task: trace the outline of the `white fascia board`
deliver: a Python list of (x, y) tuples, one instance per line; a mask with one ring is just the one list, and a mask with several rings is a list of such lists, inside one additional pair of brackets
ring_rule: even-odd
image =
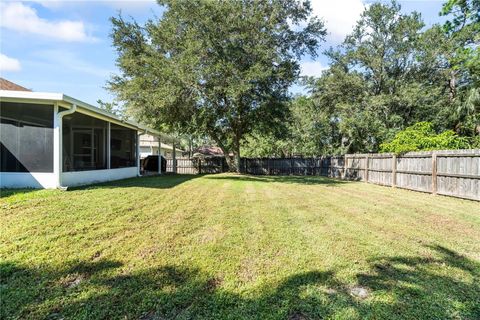
[(59, 93), (38, 92), (22, 91), (4, 90), (0, 90), (0, 100), (4, 101), (12, 99), (18, 100), (39, 101), (43, 101), (47, 103), (52, 103), (64, 100), (63, 99), (63, 94)]
[[(166, 150), (173, 150), (173, 146), (167, 144), (161, 143), (161, 147), (159, 148)], [(178, 152), (184, 152), (186, 151), (176, 148), (174, 149)]]

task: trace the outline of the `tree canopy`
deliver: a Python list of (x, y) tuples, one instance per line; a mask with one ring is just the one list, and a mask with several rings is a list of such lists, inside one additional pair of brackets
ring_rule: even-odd
[(122, 17), (112, 18), (113, 28), (112, 36), (121, 73), (110, 80), (109, 87), (127, 107), (127, 112), (138, 120), (158, 128), (209, 139), (222, 148), (225, 154), (234, 153), (238, 162), (241, 150), (245, 156), (261, 156), (316, 155), (382, 151), (388, 143), (399, 142), (397, 134), (428, 125), (431, 132), (453, 134), (466, 144), (449, 143), (450, 147), (478, 146), (480, 139), (480, 0), (447, 0), (439, 14), (445, 16), (447, 22), (426, 27), (419, 12), (404, 13), (397, 2), (370, 4), (365, 10), (351, 32), (341, 44), (323, 52), (330, 60), (329, 68), (318, 77), (302, 79), (309, 93), (292, 98), (288, 88), (299, 78), (299, 59), (306, 54), (315, 57), (326, 32), (323, 23), (311, 14), (310, 3), (284, 0), (256, 1), (194, 1), (158, 1), (166, 9), (162, 17), (150, 20), (142, 27), (134, 21), (125, 21)]
[(323, 23), (317, 18), (311, 16), (311, 7), (309, 1), (268, 0), (204, 1), (162, 0), (158, 3), (166, 9), (160, 18), (152, 19), (142, 26), (134, 21), (127, 21), (120, 16), (111, 19), (113, 26), (112, 37), (114, 46), (118, 53), (117, 63), (121, 72), (113, 77), (108, 86), (126, 105), (129, 113), (139, 120), (152, 126), (182, 133), (198, 133), (209, 137), (221, 147), (226, 155), (233, 151), (238, 164), (241, 143), (246, 135), (255, 131), (267, 134), (281, 131), (288, 116), (289, 87), (299, 77), (299, 59), (306, 54), (316, 56), (318, 47), (325, 34)]
[[(466, 144), (449, 143), (449, 147), (465, 147), (478, 145), (480, 130), (480, 90), (478, 80), (480, 76), (478, 69), (480, 22), (479, 1), (450, 0), (445, 4), (441, 13), (447, 17), (445, 25), (436, 25), (426, 28), (419, 13), (414, 12), (406, 14), (396, 2), (371, 4), (363, 13), (353, 30), (340, 45), (326, 51), (325, 55), (330, 59), (330, 67), (320, 77), (307, 79), (307, 86), (311, 94), (295, 99), (290, 105), (292, 115), (300, 108), (303, 116), (290, 118), (289, 129), (286, 135), (274, 138), (270, 135), (264, 135), (264, 140), (274, 141), (274, 145), (281, 148), (283, 154), (317, 155), (362, 152), (376, 152), (383, 150), (381, 145), (392, 140), (399, 141), (395, 134), (418, 123), (428, 122), (433, 132), (455, 133), (455, 137), (465, 137)], [(251, 143), (244, 147), (249, 153), (254, 146), (258, 155), (266, 156), (258, 146), (263, 145), (261, 135), (257, 133), (246, 140)]]

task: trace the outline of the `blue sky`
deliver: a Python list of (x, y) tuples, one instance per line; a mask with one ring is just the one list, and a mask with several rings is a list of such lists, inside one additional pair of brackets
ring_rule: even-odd
[[(103, 88), (110, 75), (117, 72), (115, 61), (116, 54), (111, 45), (109, 34), (111, 30), (109, 18), (116, 15), (121, 11), (124, 17), (130, 16), (141, 23), (156, 15), (161, 15), (162, 9), (153, 1), (148, 0), (130, 1), (60, 1), (56, 0), (44, 1), (4, 1), (0, 2), (0, 76), (36, 91), (49, 92), (61, 92), (95, 105), (98, 98), (110, 102), (113, 97)], [(366, 5), (373, 1), (351, 0), (312, 0), (314, 14), (324, 18), (329, 34), (326, 41), (319, 50), (320, 52), (339, 43), (347, 33), (351, 31), (353, 25)], [(438, 0), (425, 0), (421, 1), (399, 1), (404, 12), (419, 11), (427, 25), (444, 21), (438, 14), (444, 1)], [(314, 62), (307, 56), (302, 61), (302, 71), (304, 75), (319, 75), (322, 70), (328, 67), (328, 60), (321, 55)], [(302, 90), (299, 86), (294, 86), (291, 92), (298, 92)]]

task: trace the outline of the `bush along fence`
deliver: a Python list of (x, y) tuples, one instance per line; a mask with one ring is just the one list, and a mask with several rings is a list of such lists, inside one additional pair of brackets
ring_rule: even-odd
[[(242, 158), (241, 165), (241, 172), (246, 174), (259, 175), (290, 175), (323, 176), (342, 179), (361, 181), (387, 186), (395, 187), (480, 201), (480, 148), (470, 150), (456, 150), (417, 152), (412, 152), (401, 155), (389, 154), (347, 154), (343, 156), (330, 156), (311, 158)], [(223, 158), (213, 158), (200, 160), (180, 158), (176, 160), (177, 164), (177, 173), (188, 173), (192, 174), (225, 172), (228, 168)], [(172, 172), (173, 165), (167, 166), (167, 172)]]

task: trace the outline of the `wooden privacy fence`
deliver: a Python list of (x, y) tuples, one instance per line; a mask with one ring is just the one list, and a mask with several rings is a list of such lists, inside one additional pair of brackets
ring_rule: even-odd
[[(476, 200), (480, 200), (480, 148), (470, 150), (453, 150), (443, 151), (413, 152), (398, 156), (391, 154), (347, 154), (343, 156), (330, 156), (310, 158), (241, 158), (241, 172), (254, 175), (303, 175), (324, 176), (341, 179), (362, 181), (382, 185)], [(187, 158), (167, 159), (167, 172), (183, 174), (218, 173), (225, 172), (228, 168), (224, 158), (216, 157), (214, 158)]]
[(398, 156), (391, 154), (359, 154), (345, 155), (346, 169), (344, 175), (345, 179), (354, 179), (382, 185), (403, 188), (412, 190), (476, 200), (480, 200), (480, 150), (453, 150), (443, 151), (413, 152)]
[(255, 175), (317, 175), (350, 180), (363, 181), (376, 184), (457, 197), (475, 200), (480, 200), (480, 148), (471, 150), (453, 150), (443, 151), (413, 152), (398, 156), (391, 154), (347, 154), (343, 156), (333, 156), (314, 158), (270, 158), (252, 159), (248, 158), (242, 159), (242, 172)]

